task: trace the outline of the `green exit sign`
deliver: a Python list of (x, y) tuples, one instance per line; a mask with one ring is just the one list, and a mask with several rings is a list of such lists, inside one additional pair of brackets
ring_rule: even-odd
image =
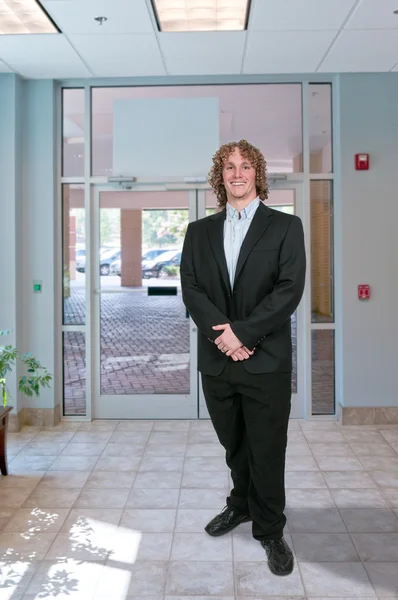
[(33, 284), (33, 289), (34, 293), (41, 293), (42, 289), (42, 282), (40, 281), (34, 281)]

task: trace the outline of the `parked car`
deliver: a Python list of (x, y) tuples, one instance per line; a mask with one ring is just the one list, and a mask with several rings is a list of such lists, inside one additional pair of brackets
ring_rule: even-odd
[(163, 253), (170, 251), (176, 251), (179, 249), (161, 248), (157, 248), (155, 249), (150, 249), (145, 252), (142, 257), (142, 262), (146, 262), (155, 260), (155, 259)]
[(121, 249), (113, 249), (103, 253), (100, 258), (100, 275), (105, 276), (110, 275), (110, 265), (115, 261), (120, 259), (121, 253)]
[(182, 251), (170, 250), (172, 251), (165, 252), (160, 255), (154, 260), (143, 263), (142, 270), (142, 274), (143, 278), (158, 277), (166, 266), (180, 266), (181, 257)]
[(111, 263), (110, 266), (110, 274), (113, 275), (117, 275), (121, 276), (121, 259), (119, 258)]

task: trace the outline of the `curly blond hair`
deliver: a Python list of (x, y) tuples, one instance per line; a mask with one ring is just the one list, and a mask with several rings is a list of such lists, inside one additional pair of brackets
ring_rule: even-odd
[(268, 199), (268, 186), (266, 172), (266, 162), (263, 155), (260, 150), (245, 140), (241, 140), (238, 142), (232, 142), (222, 145), (213, 157), (213, 165), (209, 173), (208, 180), (217, 198), (217, 203), (220, 208), (224, 208), (227, 202), (227, 197), (225, 187), (223, 181), (223, 168), (226, 161), (237, 147), (243, 157), (248, 160), (255, 169), (256, 173), (256, 189), (258, 197), (262, 200)]

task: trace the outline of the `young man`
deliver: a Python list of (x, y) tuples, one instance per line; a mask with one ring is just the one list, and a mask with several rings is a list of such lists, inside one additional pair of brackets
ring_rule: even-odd
[(283, 538), (285, 498), (284, 476), (288, 421), (290, 412), (292, 353), (290, 317), (298, 306), (304, 289), (306, 262), (302, 224), (299, 218), (270, 209), (262, 201), (268, 197), (265, 160), (260, 151), (244, 140), (223, 145), (214, 156), (209, 180), (217, 197), (220, 212), (190, 224), (187, 231), (181, 261), (181, 279), (183, 300), (199, 331), (198, 364), (209, 414), (220, 442), (226, 450), (226, 462), (231, 471), (233, 486), (225, 509), (204, 528), (209, 535), (218, 536), (230, 531), (242, 522), (252, 520), (253, 537), (260, 541), (267, 554), (269, 567), (276, 575), (289, 575), (294, 565), (292, 552)]

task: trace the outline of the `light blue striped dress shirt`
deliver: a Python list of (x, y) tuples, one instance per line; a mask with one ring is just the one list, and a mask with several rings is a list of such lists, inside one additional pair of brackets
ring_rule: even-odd
[(239, 217), (239, 212), (228, 203), (226, 206), (226, 217), (224, 225), (224, 249), (231, 287), (232, 290), (233, 287), (238, 259), (241, 247), (250, 225), (253, 217), (261, 200), (257, 197), (242, 210)]

